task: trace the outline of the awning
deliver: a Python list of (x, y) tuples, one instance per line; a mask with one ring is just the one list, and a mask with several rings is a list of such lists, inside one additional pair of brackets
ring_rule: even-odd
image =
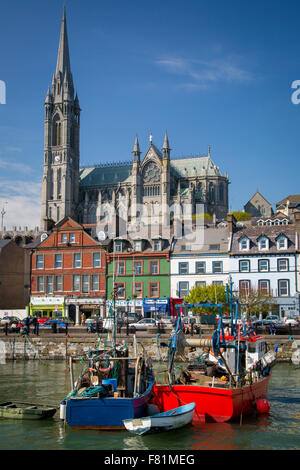
[(144, 312), (168, 312), (169, 310), (169, 299), (144, 299), (143, 302), (143, 306)]

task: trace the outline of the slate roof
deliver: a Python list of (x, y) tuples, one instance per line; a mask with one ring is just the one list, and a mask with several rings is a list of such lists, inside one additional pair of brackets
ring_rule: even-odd
[[(212, 227), (208, 227), (203, 229), (203, 239), (200, 234), (199, 240), (200, 244), (193, 243), (186, 238), (179, 239), (175, 241), (173, 253), (176, 254), (201, 253), (212, 254), (228, 252), (229, 237), (229, 233), (227, 228), (219, 227), (221, 228)], [(188, 246), (191, 249), (187, 249)]]
[[(261, 255), (290, 253), (294, 253), (296, 249), (296, 239), (297, 235), (294, 226), (284, 226), (249, 226), (246, 228), (235, 229), (233, 236), (231, 251), (233, 254), (246, 255), (260, 254)], [(278, 250), (277, 248), (276, 239), (281, 235), (285, 235), (288, 239), (288, 246), (286, 250)], [(258, 238), (265, 235), (269, 240), (269, 250), (259, 251), (258, 246)], [(244, 250), (240, 251), (239, 240), (245, 236), (250, 240), (250, 250), (248, 251)]]

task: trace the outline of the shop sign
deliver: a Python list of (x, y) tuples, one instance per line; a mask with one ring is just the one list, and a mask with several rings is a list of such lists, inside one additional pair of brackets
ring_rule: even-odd
[(43, 306), (53, 306), (57, 307), (59, 304), (60, 306), (64, 304), (64, 297), (31, 297), (31, 303), (32, 305)]

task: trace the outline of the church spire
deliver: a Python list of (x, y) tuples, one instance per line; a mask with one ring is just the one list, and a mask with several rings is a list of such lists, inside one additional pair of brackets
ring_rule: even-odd
[(169, 145), (168, 134), (167, 136), (167, 131), (166, 129), (165, 135), (164, 142), (162, 150), (163, 154), (163, 158), (165, 159), (169, 159), (170, 157), (170, 150), (171, 150)]
[(133, 160), (135, 161), (139, 161), (140, 159), (141, 152), (140, 149), (139, 143), (138, 136), (136, 136), (133, 152), (132, 151), (133, 155)]
[(70, 60), (69, 49), (67, 29), (66, 16), (66, 7), (64, 6), (62, 22), (60, 37), (58, 54), (56, 70), (57, 75), (60, 71), (63, 77), (66, 73), (67, 75), (71, 73)]

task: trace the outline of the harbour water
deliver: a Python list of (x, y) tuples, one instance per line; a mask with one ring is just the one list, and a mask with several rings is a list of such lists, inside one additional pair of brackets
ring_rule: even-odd
[[(209, 424), (201, 424), (166, 433), (143, 436), (132, 436), (126, 431), (109, 432), (73, 430), (59, 420), (59, 409), (54, 418), (43, 421), (19, 421), (3, 419), (0, 422), (0, 450), (96, 450), (172, 450), (176, 451), (219, 450), (298, 450), (300, 446), (300, 368), (291, 364), (278, 364), (274, 367), (270, 384), (268, 400), (272, 408), (268, 415), (243, 419), (241, 423)], [(0, 363), (0, 402), (16, 399), (59, 406), (60, 400), (69, 393), (70, 385), (69, 373), (65, 362), (43, 361)]]

